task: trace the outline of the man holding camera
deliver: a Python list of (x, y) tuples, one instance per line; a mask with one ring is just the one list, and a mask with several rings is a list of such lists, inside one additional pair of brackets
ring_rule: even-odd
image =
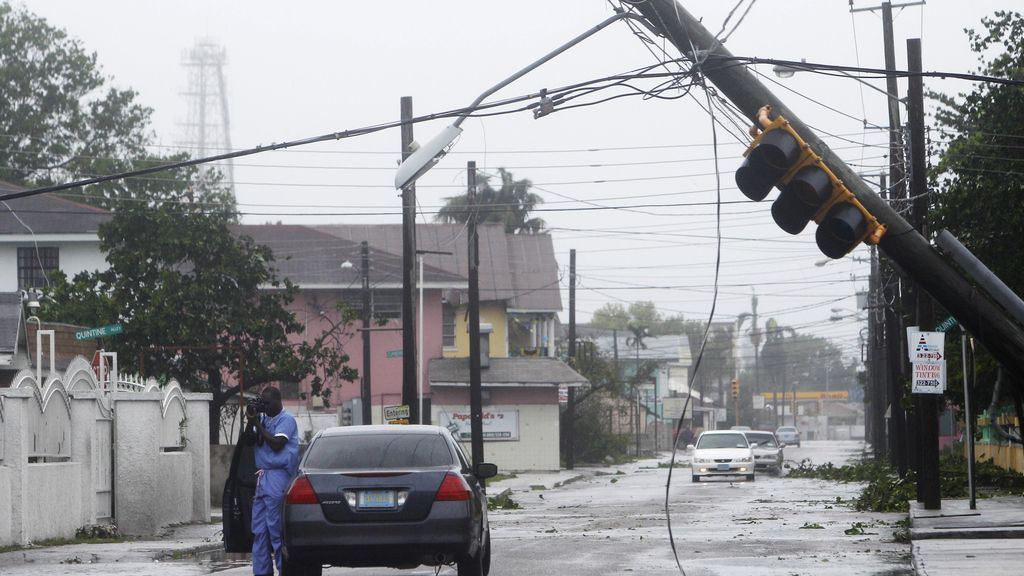
[(248, 437), (256, 443), (255, 458), (257, 473), (257, 483), (252, 512), (252, 531), (254, 536), (252, 552), (253, 572), (256, 576), (273, 576), (275, 564), (281, 574), (283, 538), (283, 503), (287, 489), (297, 472), (299, 451), (297, 423), (294, 417), (283, 409), (280, 391), (272, 386), (263, 390), (258, 401), (246, 405)]

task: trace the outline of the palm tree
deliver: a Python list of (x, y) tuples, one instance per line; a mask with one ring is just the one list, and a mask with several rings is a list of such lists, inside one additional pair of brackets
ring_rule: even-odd
[[(490, 185), (491, 177), (477, 170), (478, 188), (476, 198), (478, 217), (478, 223), (503, 223), (507, 233), (534, 233), (543, 232), (546, 224), (541, 218), (530, 218), (531, 212), (544, 201), (540, 196), (531, 192), (532, 183), (527, 179), (516, 180), (510, 172), (503, 168), (499, 168), (500, 188), (496, 190)], [(468, 220), (470, 213), (467, 194), (445, 198), (446, 202), (435, 217), (435, 221), (451, 223), (464, 223)]]

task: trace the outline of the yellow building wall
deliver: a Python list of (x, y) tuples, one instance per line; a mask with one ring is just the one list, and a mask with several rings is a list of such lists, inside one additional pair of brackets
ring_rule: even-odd
[[(489, 340), (491, 357), (508, 357), (507, 324), (507, 318), (504, 303), (498, 302), (483, 302), (480, 307), (480, 323), (490, 323), (493, 328)], [(455, 348), (443, 350), (443, 358), (469, 357), (468, 313), (466, 305), (464, 305), (457, 308), (455, 318)]]

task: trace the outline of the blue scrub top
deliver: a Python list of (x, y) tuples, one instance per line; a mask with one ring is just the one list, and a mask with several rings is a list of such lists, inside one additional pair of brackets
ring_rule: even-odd
[(268, 443), (257, 444), (255, 456), (256, 469), (264, 471), (257, 485), (256, 496), (264, 495), (276, 497), (283, 496), (291, 481), (297, 473), (299, 452), (297, 423), (294, 417), (284, 409), (274, 417), (262, 415), (262, 422), (264, 426), (272, 436), (282, 436), (288, 439), (286, 446), (276, 453)]

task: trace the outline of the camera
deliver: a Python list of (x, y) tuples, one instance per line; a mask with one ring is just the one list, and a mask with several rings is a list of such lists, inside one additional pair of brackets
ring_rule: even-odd
[(254, 416), (266, 412), (266, 401), (260, 396), (258, 396), (246, 402), (246, 414)]

